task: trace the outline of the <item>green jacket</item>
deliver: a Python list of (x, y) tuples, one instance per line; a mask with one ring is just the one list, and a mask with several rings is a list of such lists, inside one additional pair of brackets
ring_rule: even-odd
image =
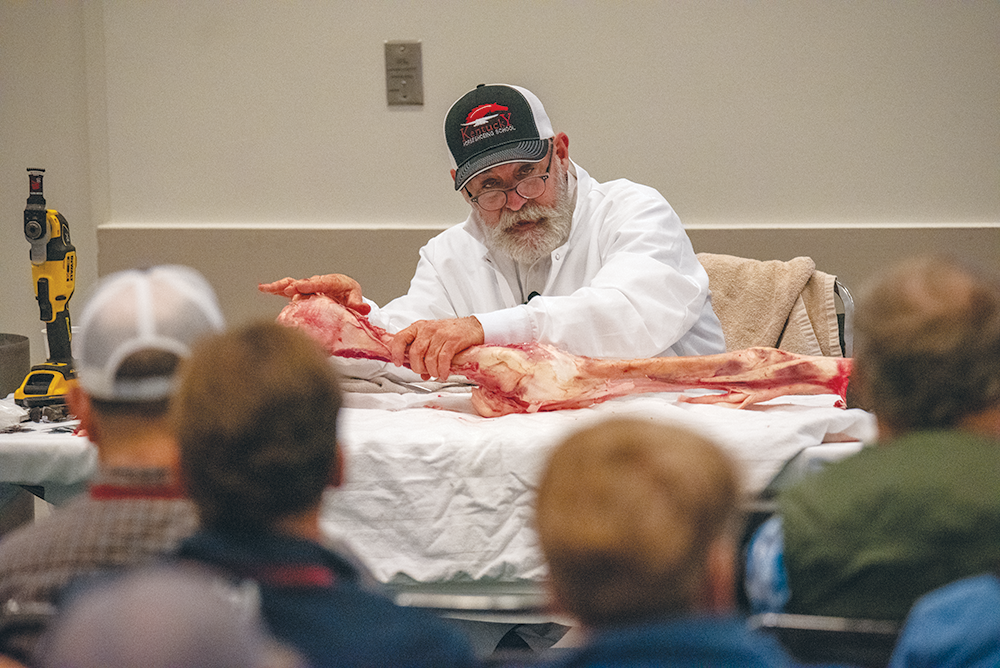
[(785, 564), (791, 596), (786, 612), (878, 619), (902, 620), (915, 600), (931, 589), (966, 576), (1000, 567), (1000, 442), (953, 431), (933, 431), (906, 435), (885, 446), (867, 447), (856, 455), (830, 465), (784, 492), (779, 499), (783, 520)]

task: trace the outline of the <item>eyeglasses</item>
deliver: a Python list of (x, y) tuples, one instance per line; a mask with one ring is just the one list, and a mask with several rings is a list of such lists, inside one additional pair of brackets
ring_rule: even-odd
[(512, 189), (521, 197), (527, 200), (534, 199), (542, 195), (546, 188), (546, 181), (548, 177), (552, 159), (552, 139), (549, 140), (550, 145), (549, 160), (544, 174), (530, 176), (520, 181), (510, 188), (502, 189), (489, 189), (474, 197), (466, 186), (465, 190), (472, 203), (476, 204), (485, 211), (496, 211), (502, 209), (507, 204), (508, 194)]

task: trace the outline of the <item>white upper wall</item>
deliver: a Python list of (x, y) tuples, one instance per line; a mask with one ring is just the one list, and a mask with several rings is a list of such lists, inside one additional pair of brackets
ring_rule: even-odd
[[(631, 2), (504, 0), (243, 2), (241, 1), (104, 2), (110, 219), (116, 222), (247, 222), (448, 225), (464, 219), (465, 205), (450, 187), (441, 124), (449, 104), (479, 82), (521, 83), (541, 96), (557, 129), (568, 133), (573, 158), (601, 180), (624, 177), (660, 188), (686, 223), (998, 221), (1000, 215), (1000, 4), (994, 0), (831, 2), (792, 0), (747, 3), (694, 0)], [(425, 105), (416, 109), (386, 106), (383, 41), (418, 38), (423, 44)]]

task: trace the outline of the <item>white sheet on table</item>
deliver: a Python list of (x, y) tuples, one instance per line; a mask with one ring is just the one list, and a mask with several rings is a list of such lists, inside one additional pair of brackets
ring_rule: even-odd
[(28, 418), (28, 411), (22, 407), (19, 406), (12, 400), (5, 399), (0, 401), (0, 430), (5, 430), (19, 424)]
[(834, 396), (784, 397), (743, 411), (721, 406), (678, 403), (676, 392), (624, 397), (586, 409), (486, 418), (474, 414), (468, 395), (440, 394), (407, 394), (349, 395), (339, 432), (346, 459), (346, 483), (326, 497), (323, 513), (324, 530), (350, 543), (379, 579), (430, 582), (473, 579), (540, 579), (546, 572), (531, 525), (534, 490), (550, 448), (570, 432), (610, 415), (679, 422), (716, 440), (745, 466), (747, 490), (760, 491), (786, 460), (805, 447), (829, 441), (871, 441), (875, 436), (874, 418), (862, 410), (833, 408)]
[(97, 461), (96, 450), (87, 438), (68, 433), (67, 429), (74, 429), (78, 424), (77, 420), (54, 423), (21, 422), (22, 431), (0, 435), (0, 481), (30, 485), (76, 485), (89, 479), (96, 469)]

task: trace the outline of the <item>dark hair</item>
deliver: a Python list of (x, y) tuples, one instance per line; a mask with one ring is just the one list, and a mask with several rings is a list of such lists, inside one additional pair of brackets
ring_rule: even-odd
[(963, 417), (1000, 404), (1000, 279), (980, 273), (948, 256), (933, 255), (916, 257), (898, 264), (859, 294), (855, 323), (855, 369), (865, 405), (887, 424), (899, 430), (953, 429)]
[(184, 364), (173, 414), (179, 443), (182, 476), (189, 495), (197, 506), (203, 526), (239, 531), (259, 531), (272, 525), (277, 520), (307, 510), (319, 503), (336, 464), (336, 424), (341, 401), (337, 375), (331, 361), (312, 340), (299, 331), (266, 321), (204, 340)]
[[(155, 349), (143, 349), (127, 355), (116, 370), (115, 380), (139, 380), (149, 378), (168, 378), (174, 376), (181, 359), (176, 353)], [(104, 417), (132, 419), (140, 418), (157, 419), (167, 415), (169, 407), (169, 398), (133, 401), (102, 399), (91, 396), (90, 403), (94, 410)]]

